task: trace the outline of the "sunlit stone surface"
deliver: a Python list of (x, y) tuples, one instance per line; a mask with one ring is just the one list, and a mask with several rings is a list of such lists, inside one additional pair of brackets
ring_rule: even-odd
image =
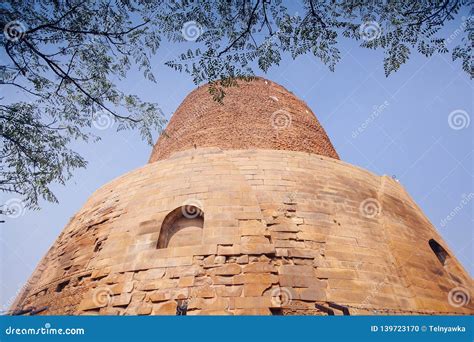
[[(185, 99), (156, 145), (148, 164), (106, 184), (95, 192), (69, 223), (40, 263), (12, 309), (42, 309), (41, 314), (174, 315), (178, 312), (190, 315), (327, 314), (314, 304), (331, 309), (330, 302), (345, 306), (351, 314), (413, 314), (472, 313), (470, 278), (432, 225), (398, 182), (387, 176), (380, 176), (341, 161), (323, 129), (308, 107), (287, 90), (269, 81), (258, 79), (229, 90), (223, 105), (213, 102), (205, 87), (198, 88)], [(332, 308), (337, 315), (343, 310)]]

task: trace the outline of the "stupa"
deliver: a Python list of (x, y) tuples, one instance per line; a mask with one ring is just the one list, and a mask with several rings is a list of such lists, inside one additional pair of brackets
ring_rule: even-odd
[(179, 107), (153, 149), (149, 163), (114, 180), (97, 190), (68, 224), (39, 264), (12, 307), (16, 314), (69, 315), (247, 315), (473, 314), (471, 279), (433, 226), (399, 182), (388, 176), (380, 176), (340, 160), (329, 138), (309, 107), (289, 91), (274, 82), (258, 78), (228, 89), (223, 104), (215, 102), (204, 85), (190, 93)]

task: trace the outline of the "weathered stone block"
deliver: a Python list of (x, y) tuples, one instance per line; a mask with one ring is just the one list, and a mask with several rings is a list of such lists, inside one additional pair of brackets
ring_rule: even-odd
[(300, 248), (304, 249), (305, 248), (305, 244), (303, 241), (287, 240), (274, 240), (273, 244), (274, 242), (275, 247), (282, 248)]
[(262, 262), (258, 262), (256, 263), (252, 263), (247, 265), (243, 267), (243, 273), (268, 273), (277, 272), (276, 267), (273, 265), (269, 263)]
[(216, 255), (211, 255), (206, 257), (205, 256), (203, 263), (204, 261), (204, 266), (210, 266), (214, 264), (215, 256)]
[(357, 291), (338, 289), (328, 289), (326, 295), (327, 293), (327, 299), (336, 303), (365, 303), (369, 302), (372, 297), (370, 293)]
[(117, 296), (113, 296), (111, 305), (114, 306), (125, 306), (129, 304), (131, 300), (132, 295), (129, 293), (124, 293), (122, 294)]
[(220, 256), (216, 256), (214, 260), (214, 264), (224, 264), (226, 260), (226, 257), (222, 255), (218, 255)]
[(179, 287), (189, 287), (194, 285), (194, 280), (195, 280), (194, 276), (185, 276), (180, 278), (178, 284)]
[(276, 251), (276, 256), (279, 257), (288, 257), (289, 253), (288, 254), (288, 249), (284, 248), (277, 248), (275, 249)]
[(159, 279), (157, 280), (150, 280), (139, 282), (136, 284), (136, 288), (139, 290), (143, 291), (147, 291), (160, 289), (173, 288), (177, 285), (178, 281), (173, 279)]
[(296, 240), (297, 239), (297, 235), (296, 233), (288, 232), (272, 232), (271, 235), (272, 239), (292, 240)]
[(236, 298), (235, 299), (235, 307), (238, 309), (261, 308), (267, 308), (272, 306), (272, 301), (271, 297), (238, 297)]
[(106, 277), (110, 272), (110, 268), (106, 267), (107, 268), (103, 268), (96, 270), (94, 270), (91, 275), (91, 279), (96, 279)]
[(115, 295), (123, 293), (128, 293), (132, 291), (134, 286), (134, 283), (131, 281), (127, 282), (121, 283), (118, 284), (112, 285), (110, 287), (111, 292)]
[(96, 299), (88, 297), (85, 297), (80, 303), (78, 307), (78, 310), (81, 311), (90, 310), (98, 308), (104, 307), (107, 305), (107, 301), (97, 301)]
[(171, 294), (168, 292), (160, 291), (156, 291), (148, 295), (148, 297), (150, 300), (150, 301), (154, 303), (159, 302), (167, 301), (171, 299)]
[(174, 257), (188, 256), (203, 255), (212, 255), (217, 253), (217, 245), (215, 244), (210, 244), (208, 245), (191, 246), (181, 247), (177, 247), (173, 248), (171, 255)]
[(236, 311), (236, 315), (271, 315), (271, 311), (267, 308), (247, 308), (245, 309), (237, 309)]
[(220, 287), (216, 287), (217, 296), (222, 297), (240, 297), (241, 293), (242, 295), (243, 286), (222, 286), (224, 287), (218, 286)]
[(175, 278), (187, 276), (197, 276), (201, 274), (201, 268), (197, 265), (193, 265), (191, 266), (182, 266), (170, 268), (169, 267), (166, 271), (166, 276), (169, 278)]
[(241, 266), (237, 264), (224, 264), (224, 265), (216, 267), (210, 271), (210, 274), (215, 275), (235, 275), (241, 273)]
[(320, 234), (320, 233), (304, 231), (305, 232), (301, 232), (297, 233), (297, 238), (300, 240), (310, 240), (318, 242), (324, 242), (326, 241), (326, 237), (324, 234)]
[(246, 244), (241, 246), (240, 245), (241, 253), (244, 254), (275, 254), (275, 247), (271, 244)]
[(223, 297), (218, 297), (209, 299), (201, 298), (191, 298), (188, 304), (188, 310), (196, 309), (217, 310), (228, 309), (233, 306), (233, 302), (234, 298), (230, 297), (225, 298)]
[(191, 291), (191, 297), (204, 298), (211, 298), (215, 297), (216, 293), (215, 289), (213, 287), (209, 286), (202, 286), (204, 287), (192, 288)]
[(211, 277), (213, 284), (218, 285), (230, 285), (234, 284), (234, 277), (232, 276), (211, 276)]
[(311, 287), (306, 289), (302, 289), (299, 294), (299, 299), (306, 301), (327, 301), (326, 292), (324, 289), (317, 287)]
[[(218, 316), (229, 316), (234, 314), (231, 311), (227, 310), (196, 310), (198, 315), (202, 315), (207, 316), (207, 315)], [(188, 312), (188, 315), (193, 315), (191, 314), (195, 311), (192, 311)]]
[(177, 257), (171, 258), (163, 258), (153, 255), (153, 253), (143, 253), (148, 251), (144, 251), (139, 254), (136, 259), (133, 265), (133, 270), (143, 270), (155, 268), (170, 267), (192, 265), (193, 261), (192, 256)]
[(241, 254), (241, 246), (239, 245), (235, 245), (231, 246), (218, 246), (218, 252), (217, 254), (222, 256), (231, 255), (237, 255)]
[(110, 307), (104, 307), (100, 309), (99, 314), (102, 315), (120, 315), (123, 311), (123, 309)]
[(152, 314), (155, 315), (176, 315), (176, 312), (177, 304), (175, 301), (171, 301), (165, 303), (157, 304), (153, 306)]
[(356, 271), (352, 270), (343, 269), (323, 268), (317, 268), (316, 271), (316, 276), (319, 278), (326, 278), (347, 279), (356, 279), (357, 275)]
[(250, 274), (245, 274), (237, 275), (233, 277), (233, 283), (236, 284), (249, 284), (270, 283), (276, 283), (278, 280), (278, 276), (277, 276), (273, 274), (258, 274), (248, 273)]
[(242, 236), (240, 242), (242, 246), (244, 246), (250, 244), (269, 244), (270, 242), (268, 238), (264, 236)]
[(326, 285), (325, 281), (323, 281), (313, 276), (300, 276), (292, 274), (290, 275), (279, 275), (279, 278), (280, 286), (287, 287), (326, 287)]
[(281, 275), (288, 275), (307, 276), (314, 276), (315, 274), (314, 268), (312, 266), (300, 265), (283, 265), (278, 268), (278, 273)]
[(138, 235), (151, 233), (155, 233), (158, 230), (159, 224), (156, 220), (149, 220), (141, 222), (140, 222), (138, 227), (137, 234)]
[(300, 231), (300, 229), (297, 225), (292, 222), (288, 222), (290, 223), (282, 224), (275, 224), (270, 226), (269, 228), (271, 232), (283, 232), (296, 233)]
[(263, 292), (267, 289), (271, 287), (273, 285), (270, 283), (248, 283), (250, 284), (245, 284), (244, 287), (243, 293), (244, 297), (257, 297), (262, 296)]
[(288, 255), (289, 257), (298, 258), (315, 259), (314, 258), (319, 256), (320, 255), (319, 251), (312, 249), (303, 249), (295, 248), (291, 248), (289, 249), (288, 250)]
[(240, 235), (243, 236), (270, 236), (270, 232), (261, 224), (259, 226), (255, 227), (250, 227), (244, 226), (240, 227)]
[(105, 278), (105, 282), (108, 284), (115, 284), (128, 281), (132, 279), (133, 275), (131, 273), (123, 274), (113, 273), (115, 274), (111, 274)]
[(249, 258), (248, 255), (241, 255), (243, 256), (239, 256), (236, 261), (239, 264), (247, 264), (249, 262)]
[(139, 315), (150, 315), (152, 313), (152, 309), (153, 309), (152, 305), (142, 305), (136, 308), (136, 314)]

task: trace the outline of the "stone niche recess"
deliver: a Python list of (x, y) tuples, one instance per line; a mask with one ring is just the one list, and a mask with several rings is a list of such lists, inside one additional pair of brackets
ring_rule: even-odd
[(187, 205), (175, 209), (166, 216), (164, 220), (161, 228), (157, 246), (158, 249), (176, 247), (200, 245), (202, 241), (202, 235), (204, 219), (203, 211), (195, 206)]

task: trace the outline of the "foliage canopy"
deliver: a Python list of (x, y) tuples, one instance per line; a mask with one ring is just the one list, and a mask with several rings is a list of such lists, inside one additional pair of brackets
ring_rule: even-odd
[[(138, 68), (149, 81), (156, 82), (152, 69), (152, 58), (159, 50), (163, 40), (182, 45), (182, 53), (165, 64), (178, 71), (188, 73), (196, 84), (209, 82), (209, 91), (218, 102), (225, 97), (225, 88), (234, 85), (236, 78), (250, 78), (258, 69), (264, 72), (279, 63), (285, 53), (294, 58), (309, 53), (333, 70), (342, 56), (338, 46), (341, 39), (351, 39), (359, 42), (361, 47), (384, 51), (383, 65), (387, 77), (407, 62), (413, 49), (428, 57), (436, 53), (450, 53), (453, 60), (459, 59), (465, 72), (473, 76), (472, 48), (474, 29), (473, 0), (413, 1), (327, 1), (305, 0), (301, 6), (279, 0), (231, 0), (171, 1), (123, 0), (11, 1), (0, 5), (0, 22), (4, 32), (0, 39), (0, 46), (3, 50), (0, 62), (0, 83), (3, 89), (17, 89), (23, 94), (25, 101), (12, 101), (3, 96), (0, 101), (0, 191), (19, 194), (27, 207), (38, 208), (40, 199), (57, 201), (50, 187), (55, 183), (64, 184), (72, 175), (74, 169), (86, 166), (86, 160), (68, 147), (75, 140), (96, 140), (92, 127), (105, 120), (112, 120), (118, 129), (137, 129), (148, 143), (153, 144), (153, 133), (161, 132), (166, 121), (158, 105), (118, 89), (117, 82), (125, 78), (132, 67)], [(455, 31), (447, 34), (442, 30), (446, 23), (455, 19), (462, 13), (466, 14)], [(459, 45), (450, 44), (454, 34)]]

